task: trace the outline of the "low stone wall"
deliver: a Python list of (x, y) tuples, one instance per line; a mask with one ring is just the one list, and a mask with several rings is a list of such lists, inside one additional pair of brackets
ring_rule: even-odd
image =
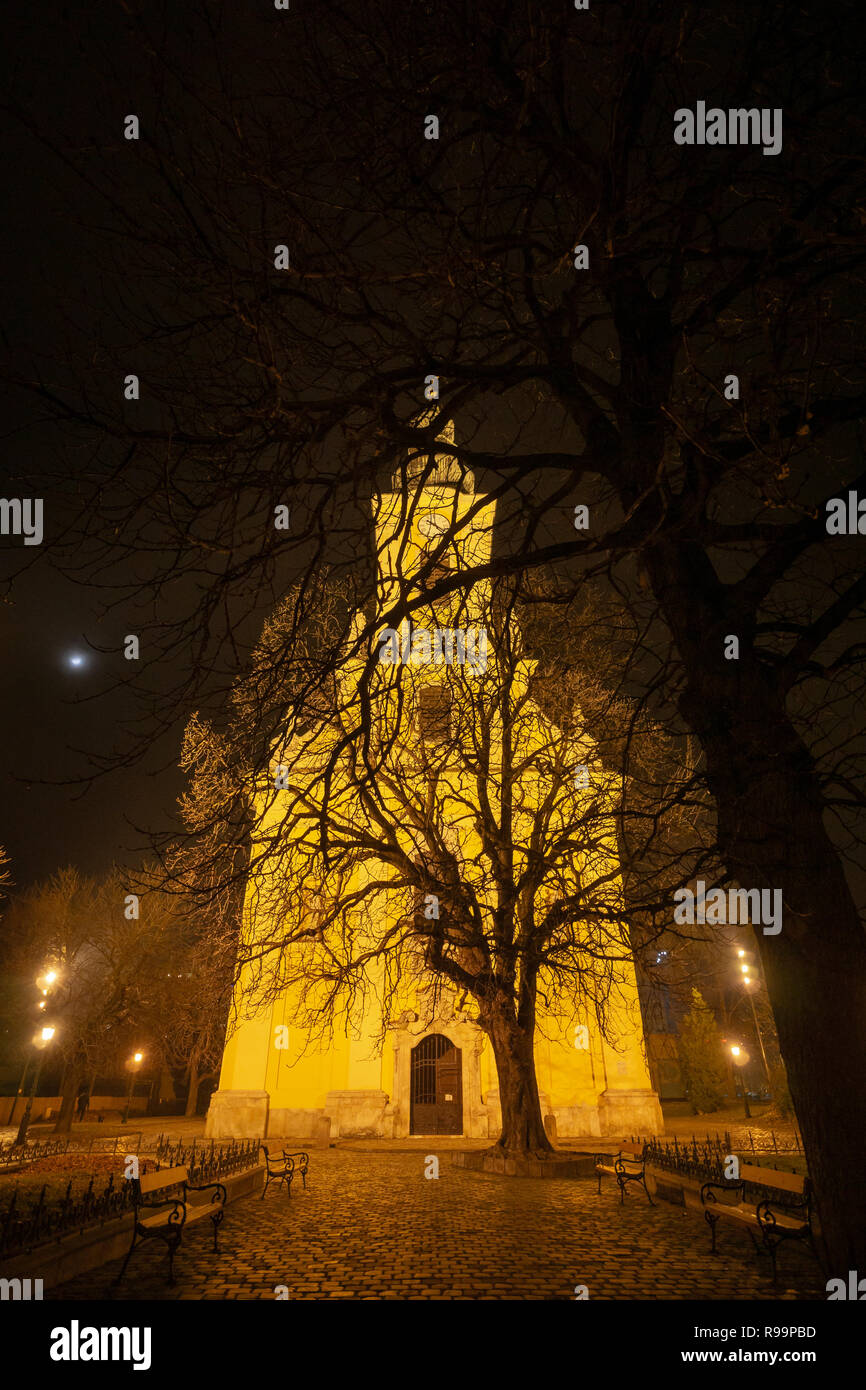
[(267, 1136), (268, 1140), (276, 1138), (288, 1140), (297, 1147), (327, 1147), (330, 1140), (332, 1126), (330, 1117), (319, 1110), (285, 1109), (277, 1109), (269, 1110)]
[(475, 1151), (458, 1151), (452, 1155), (452, 1165), (469, 1170), (509, 1176), (547, 1178), (583, 1178), (593, 1176), (595, 1159), (592, 1155), (557, 1155), (548, 1159), (515, 1158), (494, 1153), (488, 1150)]
[[(125, 1255), (132, 1241), (133, 1213), (129, 1212), (114, 1220), (64, 1237), (57, 1241), (37, 1247), (0, 1263), (0, 1278), (42, 1279), (44, 1288), (49, 1288)], [(219, 1179), (227, 1190), (227, 1205), (261, 1190), (264, 1180), (264, 1167), (258, 1167)], [(135, 1261), (134, 1257), (125, 1276), (134, 1281)], [(178, 1258), (182, 1258), (184, 1248), (182, 1243)], [(227, 1215), (224, 1221), (230, 1223), (231, 1217)]]
[[(452, 1154), (452, 1164), (463, 1169), (509, 1176), (553, 1178), (595, 1178), (595, 1153), (574, 1154), (558, 1153), (551, 1160), (510, 1158), (487, 1150), (471, 1151), (459, 1151)], [(701, 1181), (670, 1171), (649, 1166), (646, 1170), (647, 1184), (652, 1197), (693, 1210), (702, 1211), (700, 1199)]]
[[(0, 1125), (5, 1126), (19, 1123), (23, 1115), (27, 1102), (27, 1096), (0, 1097)], [(62, 1098), (57, 1096), (35, 1096), (31, 1116), (30, 1124), (35, 1124), (46, 1118), (57, 1118), (61, 1106)], [(89, 1113), (115, 1110), (121, 1115), (127, 1104), (127, 1096), (95, 1095), (89, 1101)], [(148, 1100), (147, 1096), (134, 1096), (130, 1105), (130, 1115), (144, 1114), (147, 1108)]]
[(675, 1205), (684, 1206), (686, 1209), (702, 1213), (703, 1209), (700, 1199), (702, 1181), (665, 1169), (648, 1166), (646, 1170), (647, 1185), (652, 1196)]

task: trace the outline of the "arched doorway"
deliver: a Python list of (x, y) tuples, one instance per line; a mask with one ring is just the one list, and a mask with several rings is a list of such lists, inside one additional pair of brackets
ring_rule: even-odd
[(430, 1135), (439, 1134), (461, 1135), (463, 1131), (462, 1084), (462, 1052), (444, 1035), (432, 1034), (421, 1041), (411, 1052), (411, 1090), (410, 1133)]

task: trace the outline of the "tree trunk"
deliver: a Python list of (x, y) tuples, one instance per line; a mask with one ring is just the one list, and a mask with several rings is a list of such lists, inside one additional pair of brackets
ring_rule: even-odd
[(54, 1134), (70, 1134), (77, 1100), (84, 1069), (71, 1063), (65, 1070), (62, 1084), (60, 1112), (52, 1132)]
[[(819, 801), (811, 796), (803, 777), (791, 777), (780, 763), (751, 790), (751, 834), (745, 831), (741, 807), (734, 826), (729, 816), (738, 799), (723, 775), (716, 778), (721, 834), (729, 870), (744, 887), (765, 886), (781, 889), (784, 909), (781, 933), (767, 936), (758, 924), (756, 937), (810, 1173), (815, 1188), (831, 1277), (846, 1277), (850, 1269), (866, 1270), (866, 1188), (850, 1181), (866, 1145), (866, 939), (836, 849), (826, 833)], [(767, 750), (780, 747), (780, 725), (764, 729)]]
[(506, 1002), (485, 1019), (482, 1025), (490, 1038), (497, 1068), (502, 1116), (502, 1131), (494, 1149), (516, 1155), (528, 1155), (543, 1157), (553, 1152), (543, 1123), (534, 1062), (534, 1027), (521, 1026), (513, 1015), (513, 1007)]
[(811, 1179), (815, 1188), (830, 1276), (846, 1278), (849, 1270), (866, 1270), (866, 1186), (851, 1179), (859, 1170), (866, 1141), (866, 936), (845, 875), (840, 852), (826, 831), (823, 797), (812, 754), (789, 718), (784, 691), (745, 641), (738, 661), (723, 660), (724, 633), (748, 632), (746, 617), (725, 611), (728, 597), (700, 559), (686, 547), (660, 547), (648, 561), (653, 585), (684, 662), (688, 682), (679, 704), (684, 717), (701, 742), (706, 758), (708, 783), (717, 808), (719, 848), (728, 871), (743, 888), (781, 890), (783, 907), (781, 932), (767, 935), (759, 922), (755, 931)]
[(194, 1053), (189, 1068), (188, 1093), (185, 1110), (185, 1117), (190, 1117), (196, 1114), (199, 1085), (199, 1059), (198, 1054)]

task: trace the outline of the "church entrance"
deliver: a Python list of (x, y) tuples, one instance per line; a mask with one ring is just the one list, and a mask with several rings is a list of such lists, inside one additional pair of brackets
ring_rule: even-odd
[(423, 1039), (411, 1052), (411, 1100), (410, 1133), (428, 1135), (461, 1135), (463, 1130), (462, 1085), (462, 1051), (442, 1035), (434, 1034)]

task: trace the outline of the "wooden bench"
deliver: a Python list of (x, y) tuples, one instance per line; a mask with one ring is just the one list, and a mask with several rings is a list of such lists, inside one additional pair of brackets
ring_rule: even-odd
[[(193, 1186), (188, 1182), (188, 1169), (184, 1166), (156, 1171), (131, 1180), (134, 1184), (134, 1224), (133, 1239), (115, 1283), (120, 1284), (134, 1249), (145, 1240), (155, 1237), (166, 1242), (169, 1258), (169, 1285), (173, 1285), (173, 1259), (186, 1228), (207, 1217), (211, 1220), (213, 1227), (214, 1252), (218, 1252), (217, 1235), (227, 1197), (226, 1188), (219, 1182)], [(189, 1192), (214, 1191), (209, 1202), (190, 1203), (187, 1199)], [(169, 1189), (180, 1189), (180, 1194), (169, 1195)]]
[[(272, 1157), (268, 1147), (262, 1143), (261, 1147), (265, 1157), (266, 1171), (266, 1179), (261, 1196), (263, 1200), (271, 1180), (276, 1180), (280, 1186), (285, 1183), (288, 1195), (290, 1195), (291, 1184), (296, 1170), (300, 1173), (304, 1189), (309, 1163), (308, 1153), (301, 1151), (288, 1152), (282, 1149), (280, 1158)], [(300, 1160), (296, 1165), (295, 1159)]]
[(607, 1175), (615, 1177), (620, 1188), (621, 1204), (623, 1203), (626, 1187), (629, 1182), (637, 1182), (642, 1185), (650, 1205), (655, 1205), (649, 1192), (646, 1181), (646, 1144), (623, 1142), (616, 1155), (596, 1155), (595, 1170), (598, 1177), (598, 1195), (600, 1195), (602, 1176)]
[[(716, 1255), (716, 1227), (720, 1221), (728, 1221), (747, 1231), (757, 1254), (765, 1252), (771, 1256), (774, 1284), (777, 1276), (776, 1257), (777, 1247), (787, 1239), (807, 1239), (814, 1257), (820, 1262), (812, 1227), (811, 1187), (807, 1176), (751, 1165), (742, 1165), (737, 1180), (703, 1183), (701, 1190), (701, 1202), (712, 1237), (711, 1253)], [(746, 1184), (756, 1185), (764, 1189), (784, 1195), (752, 1201), (746, 1199)], [(728, 1200), (718, 1198), (715, 1193), (723, 1193)], [(757, 1238), (759, 1234), (762, 1242), (763, 1252)]]

